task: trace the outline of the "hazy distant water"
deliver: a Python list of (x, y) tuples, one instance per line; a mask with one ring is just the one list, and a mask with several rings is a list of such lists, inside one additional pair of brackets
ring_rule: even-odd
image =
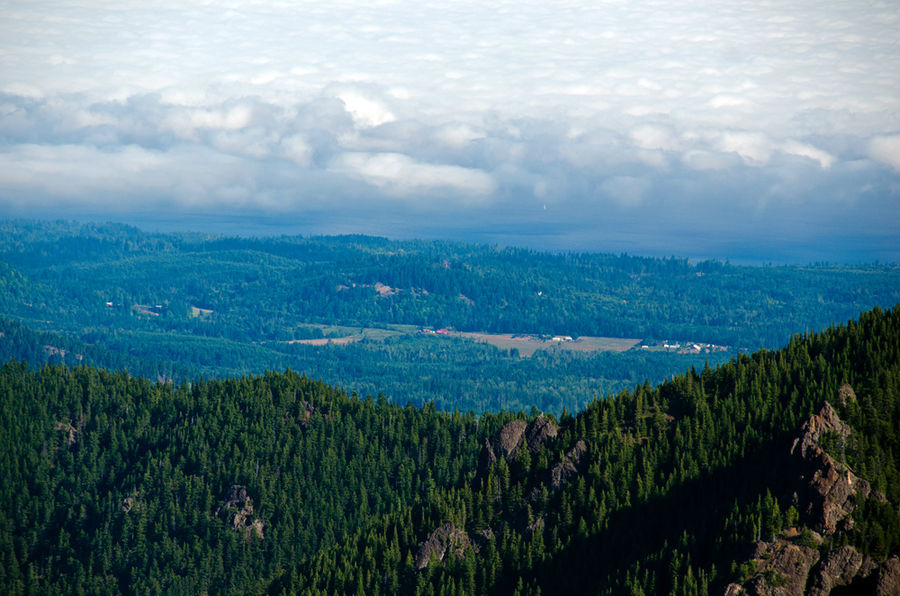
[(362, 234), (397, 239), (448, 240), (519, 247), (545, 251), (580, 251), (660, 257), (676, 256), (695, 260), (712, 259), (727, 260), (736, 264), (805, 264), (824, 261), (842, 264), (900, 261), (900, 248), (894, 235), (870, 235), (863, 237), (837, 229), (825, 234), (810, 234), (797, 227), (792, 235), (789, 228), (797, 223), (773, 221), (760, 224), (751, 237), (730, 235), (729, 230), (715, 229), (688, 233), (683, 222), (666, 213), (640, 221), (615, 213), (586, 217), (574, 224), (570, 214), (541, 213), (540, 209), (496, 210), (479, 219), (452, 212), (413, 213), (399, 207), (394, 211), (384, 209), (271, 214), (256, 212), (230, 213), (208, 213), (158, 210), (115, 214), (74, 211), (11, 213), (0, 208), (0, 216), (46, 219), (69, 219), (84, 222), (115, 221), (132, 225), (149, 232), (200, 232), (247, 237), (253, 236)]

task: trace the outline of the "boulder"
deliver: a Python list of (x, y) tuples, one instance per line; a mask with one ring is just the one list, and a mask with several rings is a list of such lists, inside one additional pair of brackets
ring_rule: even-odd
[(545, 442), (556, 438), (558, 434), (558, 427), (548, 418), (541, 414), (527, 427), (525, 434), (526, 439), (529, 450), (533, 453), (537, 453)]
[(753, 558), (757, 565), (757, 573), (744, 585), (748, 592), (758, 596), (802, 596), (805, 592), (809, 572), (819, 560), (819, 553), (816, 549), (795, 544), (782, 539), (771, 542), (758, 542)]
[(838, 396), (841, 403), (842, 407), (846, 408), (849, 403), (856, 401), (857, 397), (852, 387), (848, 384), (845, 384), (840, 387)]
[(448, 554), (460, 558), (464, 555), (465, 549), (470, 546), (470, 540), (465, 531), (456, 527), (452, 522), (448, 522), (434, 530), (426, 541), (421, 545), (416, 554), (415, 560), (416, 568), (420, 570), (426, 567), (433, 556), (439, 561), (443, 561)]
[(875, 596), (900, 596), (900, 560), (896, 555), (886, 561), (878, 568), (875, 592)]
[(522, 420), (514, 420), (507, 423), (489, 438), (485, 438), (479, 458), (478, 476), (484, 478), (491, 466), (501, 457), (508, 460), (516, 458), (523, 445), (527, 443), (530, 453), (537, 453), (546, 442), (556, 438), (558, 434), (558, 427), (548, 418), (542, 414), (529, 424)]
[(818, 568), (817, 576), (814, 588), (810, 592), (810, 596), (826, 596), (836, 587), (850, 585), (859, 573), (865, 557), (849, 544), (828, 554), (822, 561)]
[(550, 470), (550, 476), (549, 481), (550, 485), (553, 490), (559, 490), (570, 482), (579, 473), (579, 465), (583, 455), (587, 449), (586, 443), (582, 440), (578, 440), (573, 448), (569, 450), (559, 463), (554, 465)]
[(265, 523), (261, 520), (253, 517), (254, 508), (253, 503), (245, 487), (238, 485), (232, 485), (223, 496), (223, 502), (216, 512), (217, 517), (223, 511), (227, 523), (230, 523), (233, 530), (244, 533), (245, 538), (249, 540), (252, 535), (260, 539), (264, 538), (263, 530)]
[(522, 445), (525, 431), (527, 427), (527, 423), (523, 420), (513, 420), (504, 425), (492, 438), (491, 442), (491, 446), (496, 456), (510, 459), (515, 457)]

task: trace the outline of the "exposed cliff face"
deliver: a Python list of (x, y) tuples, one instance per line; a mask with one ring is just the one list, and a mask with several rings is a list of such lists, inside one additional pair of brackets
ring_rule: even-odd
[(868, 482), (858, 477), (845, 465), (835, 460), (821, 448), (820, 441), (826, 433), (831, 432), (845, 439), (851, 432), (850, 427), (840, 419), (832, 406), (826, 402), (818, 414), (809, 418), (801, 427), (801, 434), (794, 440), (790, 453), (799, 472), (795, 490), (798, 509), (810, 527), (818, 532), (828, 535), (834, 534), (842, 522), (851, 522), (848, 516), (854, 509), (858, 501), (869, 496), (871, 488)]
[(757, 574), (743, 585), (730, 584), (725, 591), (725, 596), (823, 596), (836, 595), (873, 596), (900, 596), (900, 559), (893, 557), (878, 565), (869, 557), (862, 555), (851, 546), (845, 546), (819, 561), (819, 554), (816, 549), (795, 545), (782, 539), (771, 543), (761, 543), (757, 548), (756, 554), (763, 558), (754, 559), (758, 563)]
[(540, 414), (527, 428), (525, 434), (526, 439), (529, 450), (534, 453), (538, 452), (543, 444), (549, 440), (557, 438), (558, 433), (558, 427), (549, 419)]
[[(730, 584), (726, 590), (726, 596), (745, 594), (761, 596), (827, 595), (835, 593), (900, 596), (900, 561), (894, 558), (880, 565), (849, 545), (828, 553), (822, 560), (818, 549), (783, 538), (758, 543), (751, 559), (757, 572), (743, 584)], [(850, 530), (852, 526), (851, 514), (862, 498), (885, 498), (871, 489), (867, 481), (858, 477), (845, 465), (837, 461), (822, 449), (820, 442), (828, 432), (845, 439), (851, 432), (850, 427), (840, 419), (832, 406), (826, 402), (820, 412), (804, 422), (788, 453), (794, 477), (787, 480), (793, 492), (795, 506), (801, 514), (801, 520), (815, 531), (812, 535), (816, 543), (821, 543), (821, 535), (827, 536)], [(849, 386), (843, 386), (839, 397), (846, 400), (855, 398)]]
[[(530, 453), (537, 453), (547, 442), (557, 438), (558, 428), (554, 422), (541, 414), (529, 424), (522, 420), (511, 420), (490, 437), (484, 439), (479, 459), (479, 476), (483, 481), (493, 464), (501, 458), (511, 460), (517, 457), (526, 444)], [(473, 548), (477, 551), (493, 539), (493, 532), (490, 528), (470, 538), (466, 531), (449, 522), (434, 530), (421, 545), (416, 555), (416, 568), (423, 569), (434, 555), (442, 563), (448, 554), (461, 558), (467, 548)], [(541, 492), (541, 488), (550, 485), (555, 491), (566, 484), (579, 472), (579, 465), (587, 447), (583, 440), (578, 440), (565, 456), (548, 471), (545, 481), (532, 489), (531, 496), (526, 500), (533, 502)], [(543, 519), (539, 518), (532, 523), (520, 526), (519, 530), (526, 534), (531, 534), (543, 528)]]
[[(558, 428), (550, 419), (541, 415), (528, 425), (523, 420), (515, 420), (507, 423), (496, 433), (484, 441), (479, 460), (479, 476), (485, 477), (491, 465), (500, 457), (511, 459), (516, 457), (524, 444), (528, 445), (529, 452), (537, 453), (545, 443), (556, 438), (558, 434)], [(587, 444), (582, 440), (578, 440), (574, 446), (555, 464), (549, 469), (542, 485), (533, 487), (527, 500), (533, 503), (541, 492), (542, 486), (548, 486), (555, 491), (567, 485), (580, 471), (582, 456), (587, 452)]]
[(253, 517), (254, 508), (252, 500), (249, 496), (246, 488), (239, 485), (232, 485), (229, 490), (224, 494), (222, 506), (217, 509), (216, 515), (224, 514), (227, 521), (235, 531), (242, 532), (248, 540), (254, 536), (260, 539), (264, 538), (263, 530), (265, 523), (258, 518)]
[(582, 440), (578, 440), (573, 448), (564, 456), (562, 460), (553, 466), (550, 470), (550, 475), (549, 484), (553, 490), (558, 490), (570, 482), (578, 473), (580, 464), (582, 457), (587, 450), (586, 443)]
[(895, 556), (888, 560), (880, 566), (875, 583), (875, 592), (876, 596), (900, 596), (900, 558)]
[(852, 546), (846, 545), (841, 548), (828, 554), (821, 562), (813, 579), (813, 586), (809, 592), (811, 596), (827, 596), (833, 589), (843, 586), (848, 586), (858, 577), (868, 577), (876, 567), (872, 559), (861, 554)]
[(433, 556), (441, 562), (449, 555), (459, 558), (463, 556), (466, 549), (470, 546), (471, 542), (466, 532), (456, 526), (451, 521), (434, 530), (429, 537), (418, 549), (415, 560), (416, 568), (421, 569), (425, 568)]
[(784, 596), (804, 594), (808, 576), (811, 570), (818, 561), (820, 556), (817, 549), (792, 543), (784, 540), (777, 540), (770, 543), (762, 542), (758, 543), (753, 557), (757, 564), (757, 574), (742, 587), (747, 591), (738, 593), (746, 593), (762, 596)]
[(507, 423), (498, 431), (484, 441), (479, 460), (479, 475), (485, 475), (492, 464), (496, 462), (498, 458), (513, 459), (519, 454), (523, 444), (527, 444), (529, 451), (536, 454), (544, 443), (555, 438), (558, 433), (558, 428), (550, 419), (541, 415), (529, 424), (522, 420), (514, 420)]

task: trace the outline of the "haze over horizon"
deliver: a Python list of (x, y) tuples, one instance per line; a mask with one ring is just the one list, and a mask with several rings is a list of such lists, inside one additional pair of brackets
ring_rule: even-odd
[(0, 216), (124, 221), (151, 230), (195, 229), (229, 233), (369, 234), (398, 238), (444, 238), (555, 250), (581, 250), (777, 262), (900, 260), (900, 78), (899, 9), (892, 2), (668, 2), (352, 2), (227, 2), (183, 6), (177, 3), (35, 2), (6, 2), (0, 20)]

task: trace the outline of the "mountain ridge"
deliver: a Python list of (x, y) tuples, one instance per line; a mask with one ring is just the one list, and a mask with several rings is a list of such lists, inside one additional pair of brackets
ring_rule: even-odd
[[(724, 591), (729, 584), (753, 578), (748, 558), (758, 540), (773, 540), (806, 523), (803, 511), (777, 486), (794, 467), (787, 455), (800, 427), (827, 400), (853, 433), (822, 432), (817, 438), (886, 499), (862, 499), (852, 511), (853, 527), (824, 537), (817, 549), (823, 562), (846, 546), (880, 564), (900, 552), (900, 475), (894, 453), (900, 452), (900, 308), (863, 313), (857, 321), (793, 339), (784, 349), (742, 355), (714, 369), (691, 370), (657, 386), (642, 385), (558, 417), (508, 412), (473, 415), (394, 405), (385, 399), (353, 396), (289, 372), (186, 384), (158, 383), (87, 367), (4, 365), (0, 371), (3, 498), (8, 507), (0, 511), (0, 577), (11, 593), (80, 589), (103, 593), (159, 591), (274, 593), (533, 593), (553, 591), (699, 594)], [(480, 453), (508, 426), (506, 450), (479, 473)], [(450, 547), (451, 556), (434, 556), (419, 571), (416, 554), (440, 527), (433, 543)], [(554, 468), (573, 463), (556, 489), (546, 483)]]

